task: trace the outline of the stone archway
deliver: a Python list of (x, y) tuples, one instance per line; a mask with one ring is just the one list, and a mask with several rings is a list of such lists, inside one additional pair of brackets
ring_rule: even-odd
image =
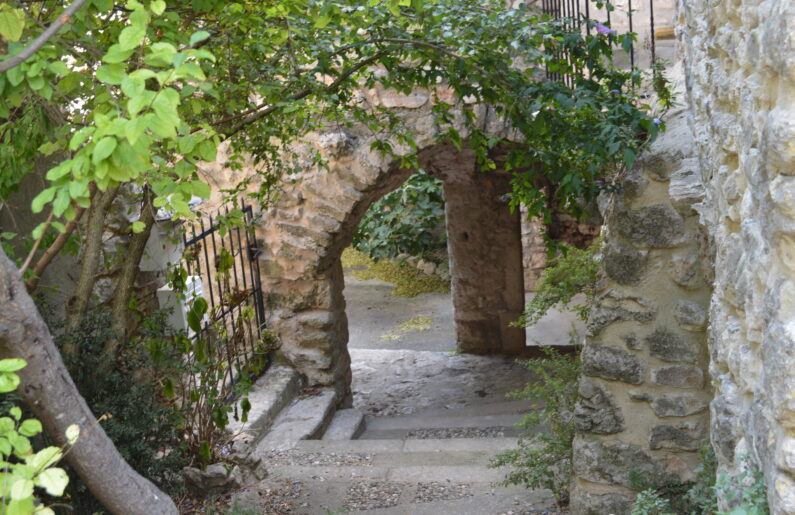
[[(356, 129), (324, 133), (307, 138), (307, 150), (319, 151), (329, 162), (329, 167), (308, 169), (285, 187), (276, 205), (265, 214), (258, 236), (265, 244), (260, 258), (263, 286), (269, 297), (271, 325), (281, 338), (280, 358), (290, 363), (313, 385), (333, 386), (343, 400), (350, 398), (350, 358), (347, 350), (348, 328), (343, 294), (344, 282), (340, 256), (368, 207), (377, 199), (400, 186), (415, 170), (401, 167), (400, 162), (371, 150), (372, 136)], [(429, 106), (401, 110), (405, 122), (415, 129), (421, 167), (444, 182), (458, 350), (482, 354), (517, 354), (524, 349), (524, 330), (508, 326), (520, 316), (524, 303), (520, 218), (518, 212), (511, 213), (504, 199), (510, 188), (508, 173), (501, 171), (480, 173), (472, 150), (435, 142), (438, 132)], [(490, 133), (504, 136), (501, 126), (486, 109), (475, 106)]]

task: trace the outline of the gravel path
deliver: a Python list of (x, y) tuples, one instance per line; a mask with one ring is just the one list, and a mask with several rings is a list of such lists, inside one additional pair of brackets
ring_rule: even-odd
[(361, 481), (351, 485), (343, 502), (343, 508), (350, 510), (367, 510), (392, 507), (398, 505), (401, 493), (408, 485), (405, 483), (397, 483), (381, 481)]
[(406, 439), (443, 439), (466, 438), (501, 438), (505, 436), (505, 431), (511, 429), (503, 426), (494, 426), (496, 427), (478, 428), (467, 427), (459, 428), (445, 428), (419, 429), (410, 431), (407, 435)]

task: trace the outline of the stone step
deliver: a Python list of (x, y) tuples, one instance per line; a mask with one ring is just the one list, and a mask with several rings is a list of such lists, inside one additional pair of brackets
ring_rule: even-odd
[(554, 512), (555, 508), (554, 498), (549, 491), (540, 490), (512, 494), (484, 493), (460, 499), (455, 499), (424, 502), (412, 502), (401, 497), (398, 504), (392, 507), (371, 509), (360, 511), (348, 511), (347, 514), (398, 515), (405, 515), (409, 512), (413, 515), (437, 515), (444, 514), (467, 515), (505, 515), (529, 512), (538, 514)]
[(359, 439), (439, 438), (468, 438), (517, 436), (522, 432), (516, 426), (523, 416), (518, 414), (482, 415), (439, 415), (417, 414), (388, 417), (366, 417), (367, 428)]
[[(225, 430), (232, 435), (236, 445), (244, 446), (252, 446), (266, 434), (283, 408), (293, 400), (301, 386), (300, 376), (293, 368), (275, 365), (270, 367), (252, 386), (248, 399), (251, 405), (247, 422), (243, 422), (239, 420), (231, 420)], [(240, 410), (239, 401), (236, 409)]]
[(444, 464), (444, 460), (440, 458), (436, 463), (427, 465), (398, 465), (393, 466), (357, 465), (287, 465), (271, 463), (268, 467), (268, 472), (274, 477), (290, 479), (307, 479), (313, 481), (345, 480), (362, 479), (401, 482), (449, 482), (490, 484), (497, 483), (503, 480), (506, 474), (505, 470), (487, 468), (485, 465), (468, 465)]
[(359, 410), (353, 409), (343, 409), (336, 412), (328, 428), (323, 435), (322, 440), (352, 440), (358, 438), (366, 428), (364, 415)]
[(496, 453), (503, 450), (516, 448), (518, 444), (516, 438), (468, 438), (464, 439), (394, 439), (338, 441), (314, 440), (305, 440), (297, 443), (293, 448), (294, 453), (364, 453), (375, 454), (382, 453), (415, 452), (421, 453), (430, 452), (455, 452), (468, 451), (473, 452)]
[[(451, 481), (394, 481), (363, 478), (342, 479), (314, 478), (309, 479), (287, 480), (271, 476), (256, 488), (234, 495), (240, 507), (248, 507), (263, 513), (272, 513), (262, 503), (262, 499), (257, 492), (257, 488), (281, 488), (282, 493), (293, 499), (291, 513), (298, 515), (323, 515), (349, 513), (401, 515), (418, 513), (431, 515), (452, 514), (493, 515), (515, 513), (553, 513), (554, 501), (550, 492), (543, 490), (529, 491), (520, 487), (503, 487), (480, 483), (459, 483)], [(290, 485), (285, 492), (284, 484)]]
[(319, 438), (326, 429), (332, 418), (337, 400), (337, 393), (332, 389), (322, 389), (314, 396), (296, 400), (279, 414), (269, 432), (260, 439), (252, 453), (255, 458), (266, 456), (271, 450), (290, 449), (302, 440)]

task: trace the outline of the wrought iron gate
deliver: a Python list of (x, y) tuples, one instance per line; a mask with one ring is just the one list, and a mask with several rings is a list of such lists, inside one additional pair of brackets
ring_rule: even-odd
[(234, 217), (227, 207), (215, 215), (201, 215), (183, 237), (185, 250), (183, 264), (189, 275), (200, 279), (201, 292), (197, 292), (207, 301), (209, 307), (200, 332), (192, 334), (192, 339), (199, 339), (215, 346), (213, 350), (227, 361), (227, 376), (225, 380), (230, 383), (236, 381), (240, 372), (264, 372), (271, 360), (268, 335), (266, 330), (264, 298), (259, 273), (258, 250), (253, 232), (254, 215), (252, 207), (243, 205), (242, 218)]

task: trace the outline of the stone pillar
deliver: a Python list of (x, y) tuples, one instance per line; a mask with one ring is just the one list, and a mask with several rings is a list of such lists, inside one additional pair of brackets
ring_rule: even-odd
[(693, 481), (700, 442), (708, 436), (711, 392), (705, 377), (709, 360), (705, 331), (710, 292), (701, 269), (701, 235), (695, 205), (703, 199), (698, 163), (693, 154), (691, 133), (681, 112), (670, 117), (667, 130), (624, 181), (622, 192), (613, 196), (606, 210), (607, 233), (597, 294), (588, 325), (588, 334), (582, 356), (583, 373), (574, 418), (577, 433), (572, 454), (575, 483), (572, 498), (572, 514), (629, 514), (636, 493), (629, 478), (633, 470), (652, 484), (662, 484), (668, 480)]
[(518, 211), (511, 213), (505, 198), (511, 190), (508, 173), (480, 172), (471, 160), (461, 171), (445, 173), (444, 186), (449, 253), (451, 265), (452, 287), (458, 349), (462, 352), (481, 354), (517, 354), (525, 349), (525, 333), (523, 329), (511, 327), (510, 323), (517, 320), (522, 314), (524, 306), (524, 293), (520, 215)]

